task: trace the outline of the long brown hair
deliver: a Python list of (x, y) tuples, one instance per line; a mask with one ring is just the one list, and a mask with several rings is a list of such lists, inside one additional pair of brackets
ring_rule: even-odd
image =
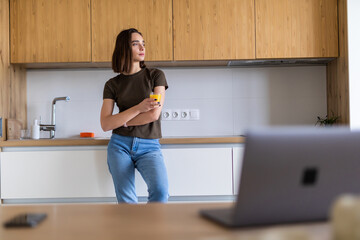
[[(132, 33), (137, 33), (141, 35), (142, 37), (142, 35), (138, 30), (134, 28), (129, 28), (131, 29), (122, 30), (118, 35), (116, 39), (115, 48), (112, 57), (112, 68), (114, 72), (119, 73), (126, 72), (130, 72), (132, 55), (131, 42), (131, 37)], [(143, 60), (140, 63), (140, 67), (143, 68), (146, 66)]]

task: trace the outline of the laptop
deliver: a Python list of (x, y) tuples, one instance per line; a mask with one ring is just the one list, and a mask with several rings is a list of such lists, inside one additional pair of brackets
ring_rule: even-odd
[(202, 216), (228, 227), (237, 227), (315, 221), (320, 221), (328, 219), (332, 203), (340, 194), (360, 194), (360, 132), (342, 128), (300, 128), (279, 128), (263, 130), (251, 131), (246, 134), (245, 148), (238, 194), (236, 202), (232, 208), (224, 209), (209, 209), (199, 211)]

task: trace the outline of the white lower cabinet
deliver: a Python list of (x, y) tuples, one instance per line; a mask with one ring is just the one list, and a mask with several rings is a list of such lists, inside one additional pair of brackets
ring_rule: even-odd
[(233, 182), (233, 194), (236, 195), (238, 194), (239, 187), (241, 174), (243, 158), (244, 151), (244, 147), (243, 146), (241, 147), (233, 147)]
[[(1, 199), (61, 198), (92, 198), (115, 197), (113, 183), (106, 161), (106, 150), (60, 150), (51, 151), (6, 151), (0, 153), (1, 171)], [(232, 176), (232, 147), (226, 148), (190, 148), (162, 149), (168, 173), (170, 196), (188, 196), (233, 195)], [(136, 172), (136, 188), (138, 196), (148, 196), (146, 185), (138, 172)]]
[(115, 196), (111, 177), (108, 170), (106, 162), (106, 150), (76, 150), (68, 151), (66, 150), (56, 151), (1, 152), (1, 199), (8, 199), (31, 198), (70, 198), (93, 197), (111, 197)]
[(171, 196), (185, 196), (218, 195), (232, 195), (232, 148), (191, 148), (189, 149), (164, 149), (163, 153), (168, 172), (169, 184), (169, 192)]

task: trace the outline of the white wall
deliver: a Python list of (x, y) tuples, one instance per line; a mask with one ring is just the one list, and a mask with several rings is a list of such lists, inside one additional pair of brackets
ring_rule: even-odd
[(360, 40), (360, 31), (358, 25), (360, 18), (359, 12), (360, 10), (360, 0), (348, 0), (347, 4), (348, 18), (348, 44), (349, 66), (349, 87), (350, 109), (350, 127), (353, 129), (360, 129), (360, 109), (359, 111), (360, 103), (360, 67), (359, 69), (360, 61), (359, 59), (360, 55), (360, 48), (359, 44)]
[[(243, 134), (246, 128), (261, 126), (284, 125), (314, 125), (318, 116), (326, 116), (326, 66), (311, 66), (309, 67), (277, 67), (255, 68), (229, 68), (225, 67), (209, 68), (162, 68), (168, 80), (169, 88), (166, 93), (166, 100), (164, 108), (175, 109), (200, 109), (200, 121), (162, 121), (163, 136), (223, 136)], [(95, 132), (96, 137), (109, 137), (111, 132), (104, 133), (100, 127), (99, 118), (102, 101), (102, 93), (104, 84), (107, 80), (116, 75), (109, 69), (70, 69), (66, 70), (27, 70), (28, 124), (32, 122), (34, 118), (41, 116), (43, 123), (50, 123), (51, 107), (51, 102), (54, 97), (65, 96), (71, 96), (71, 102), (58, 102), (56, 107), (57, 121), (56, 137), (60, 138), (77, 136), (81, 131), (90, 131)], [(47, 132), (42, 134), (43, 137), (48, 136)]]

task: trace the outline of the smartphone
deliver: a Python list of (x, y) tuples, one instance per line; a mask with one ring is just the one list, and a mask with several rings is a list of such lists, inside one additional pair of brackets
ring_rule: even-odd
[(4, 223), (4, 227), (34, 227), (37, 225), (46, 218), (47, 215), (44, 213), (27, 213), (23, 214), (20, 214), (9, 220)]

